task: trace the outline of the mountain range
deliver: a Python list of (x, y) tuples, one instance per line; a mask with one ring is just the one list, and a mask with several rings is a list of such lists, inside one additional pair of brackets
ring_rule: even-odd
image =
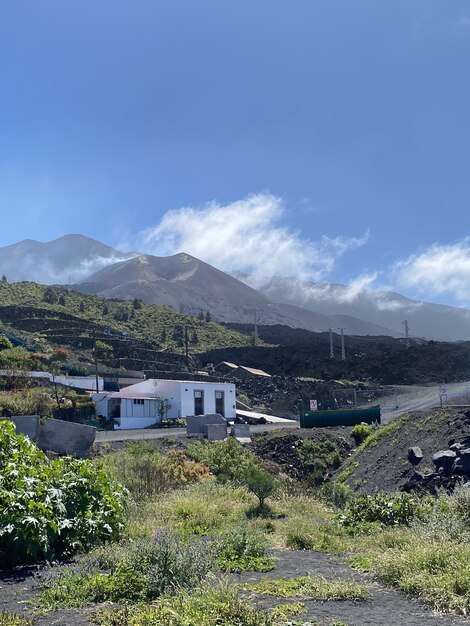
[(43, 243), (27, 239), (0, 249), (0, 272), (11, 282), (28, 280), (45, 284), (67, 284), (76, 290), (115, 299), (130, 299), (139, 298), (148, 303), (168, 305), (183, 313), (192, 314), (209, 311), (214, 319), (226, 322), (269, 324), (282, 324), (321, 333), (331, 327), (336, 331), (342, 327), (348, 335), (387, 335), (396, 337), (403, 336), (403, 320), (408, 320), (411, 336), (450, 341), (470, 339), (470, 310), (412, 300), (394, 292), (352, 291), (350, 287), (337, 284), (323, 284), (276, 276), (263, 279), (242, 274), (230, 275), (188, 254), (181, 253), (166, 257), (121, 252), (97, 241), (80, 235), (67, 235), (51, 242)]

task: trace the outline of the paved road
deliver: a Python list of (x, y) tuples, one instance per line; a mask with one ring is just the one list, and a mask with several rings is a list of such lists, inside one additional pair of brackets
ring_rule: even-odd
[[(186, 435), (186, 429), (182, 428), (166, 428), (162, 429), (141, 429), (129, 430), (97, 431), (95, 443), (112, 442), (130, 440), (142, 440), (157, 439), (172, 436), (180, 437)], [(253, 433), (266, 432), (273, 430), (282, 428), (295, 429), (299, 427), (299, 423), (295, 420), (290, 423), (279, 423), (250, 426)]]
[[(396, 395), (388, 396), (378, 402), (382, 408), (382, 423), (387, 423), (408, 411), (428, 409), (440, 405), (439, 385), (422, 387), (414, 386), (404, 386), (396, 387)], [(172, 436), (180, 437), (186, 435), (186, 429), (182, 428), (158, 429), (98, 431), (96, 437), (96, 443), (131, 440), (157, 439)], [(470, 381), (446, 385), (447, 391), (447, 397), (443, 404), (458, 405), (470, 404)], [(260, 425), (251, 427), (252, 432), (267, 432), (271, 430), (282, 428), (294, 429), (299, 427), (298, 421), (289, 423), (280, 423)]]

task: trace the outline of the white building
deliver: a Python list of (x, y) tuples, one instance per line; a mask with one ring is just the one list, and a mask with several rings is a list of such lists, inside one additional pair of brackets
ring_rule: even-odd
[(164, 419), (173, 419), (195, 415), (218, 413), (231, 420), (236, 417), (236, 389), (233, 383), (224, 383), (150, 379), (126, 387), (118, 392), (106, 392), (95, 394), (91, 397), (95, 400), (97, 415), (114, 420), (115, 428), (122, 429), (144, 428), (148, 426), (157, 425)]

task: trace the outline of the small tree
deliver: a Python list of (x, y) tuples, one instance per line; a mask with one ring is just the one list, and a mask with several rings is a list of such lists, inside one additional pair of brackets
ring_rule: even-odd
[(3, 273), (1, 280), (2, 283), (6, 283), (8, 282), (7, 279), (6, 275), (4, 274)]
[(49, 304), (53, 304), (57, 302), (57, 296), (54, 290), (50, 287), (48, 287), (45, 291), (44, 293), (43, 300)]
[(61, 294), (58, 301), (61, 306), (65, 306), (66, 302), (65, 297), (62, 293), (62, 296)]
[(245, 470), (242, 481), (248, 490), (258, 498), (259, 502), (259, 511), (261, 512), (265, 510), (265, 499), (274, 494), (278, 487), (278, 483), (276, 479), (256, 464), (253, 464)]
[(79, 311), (82, 313), (86, 312), (85, 311), (85, 306), (83, 301), (81, 301), (79, 307)]
[(194, 329), (192, 333), (191, 340), (191, 344), (193, 345), (197, 345), (199, 342), (198, 336), (196, 330)]
[(207, 322), (211, 322), (211, 315), (209, 311), (206, 311), (205, 320)]
[(141, 309), (143, 304), (143, 302), (142, 300), (138, 298), (134, 298), (133, 303), (132, 302), (133, 309)]
[(204, 314), (202, 310), (198, 313), (198, 318), (200, 321), (204, 321)]

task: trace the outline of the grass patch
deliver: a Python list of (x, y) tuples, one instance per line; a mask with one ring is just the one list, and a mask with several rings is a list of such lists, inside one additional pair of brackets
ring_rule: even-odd
[(295, 602), (297, 603), (280, 604), (273, 609), (272, 614), (275, 619), (280, 621), (285, 622), (288, 618), (300, 615), (306, 612), (306, 608), (304, 603), (300, 602)]
[(125, 607), (110, 611), (102, 611), (95, 617), (95, 621), (101, 626), (233, 626), (274, 626), (275, 622), (272, 615), (249, 604), (246, 599), (239, 598), (236, 591), (227, 585), (221, 584), (210, 587), (206, 587), (196, 590), (193, 594), (183, 593), (173, 596), (167, 596), (148, 606)]
[(2, 610), (0, 613), (0, 626), (33, 626), (33, 621), (22, 617), (17, 615), (8, 613)]
[(277, 579), (263, 579), (259, 582), (248, 585), (247, 588), (256, 593), (287, 598), (300, 597), (306, 599), (325, 601), (356, 600), (363, 600), (367, 598), (369, 594), (365, 585), (356, 582), (352, 580), (342, 579), (327, 580), (321, 577), (313, 576), (303, 576), (290, 579), (283, 578)]

